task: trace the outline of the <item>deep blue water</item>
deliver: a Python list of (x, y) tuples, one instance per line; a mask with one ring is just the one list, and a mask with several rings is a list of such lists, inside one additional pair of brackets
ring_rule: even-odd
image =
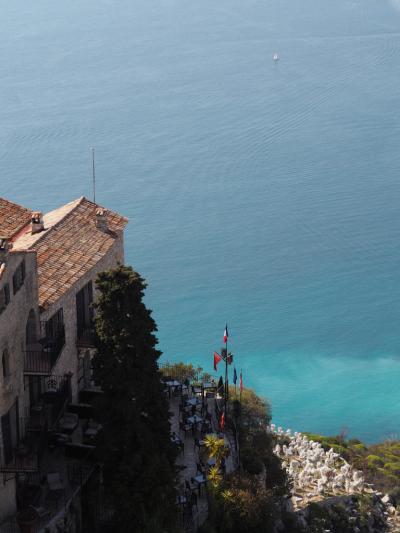
[[(96, 146), (97, 200), (131, 218), (126, 235), (126, 258), (149, 281), (147, 300), (158, 323), (160, 344), (166, 359), (191, 361), (211, 371), (213, 350), (220, 347), (225, 320), (229, 322), (231, 346), (245, 383), (272, 400), (275, 422), (291, 428), (333, 434), (346, 428), (350, 434), (372, 442), (400, 433), (400, 1), (380, 0), (144, 0), (38, 0), (31, 2), (0, 0), (0, 194), (35, 209), (48, 210), (83, 194), (91, 197), (90, 146)], [(275, 50), (281, 55), (278, 64), (271, 60)]]

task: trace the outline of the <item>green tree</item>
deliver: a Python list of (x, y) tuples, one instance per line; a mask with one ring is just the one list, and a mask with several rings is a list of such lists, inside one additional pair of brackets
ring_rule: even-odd
[(286, 471), (282, 468), (280, 459), (273, 452), (274, 438), (267, 428), (271, 420), (271, 407), (267, 400), (261, 398), (251, 389), (244, 388), (241, 395), (241, 404), (235, 399), (234, 388), (230, 389), (231, 404), (230, 411), (233, 417), (234, 426), (238, 434), (238, 440), (240, 451), (240, 459), (243, 470), (250, 476), (265, 473), (265, 487), (267, 491), (271, 490), (277, 495), (287, 494), (290, 489), (290, 483)]
[(157, 361), (162, 352), (157, 350), (156, 325), (143, 301), (145, 282), (131, 267), (120, 266), (100, 274), (97, 279), (98, 298), (96, 308), (97, 354), (93, 358), (94, 379), (104, 392), (98, 406), (97, 414), (103, 425), (98, 448), (99, 458), (103, 466), (105, 488), (113, 502), (119, 531), (144, 533), (177, 531), (174, 525), (176, 514), (175, 471), (176, 448), (170, 439), (170, 429), (168, 405), (160, 378)]

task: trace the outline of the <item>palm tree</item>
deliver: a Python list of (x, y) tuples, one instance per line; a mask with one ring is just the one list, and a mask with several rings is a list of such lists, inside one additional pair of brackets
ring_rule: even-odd
[(222, 459), (226, 457), (229, 453), (229, 449), (224, 440), (214, 435), (207, 435), (204, 440), (204, 444), (208, 454), (209, 458), (215, 458), (217, 467), (219, 467)]

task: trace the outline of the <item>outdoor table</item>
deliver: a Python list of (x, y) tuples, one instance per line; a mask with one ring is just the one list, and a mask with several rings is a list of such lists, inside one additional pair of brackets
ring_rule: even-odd
[(180, 505), (185, 505), (187, 503), (187, 499), (185, 495), (178, 495), (177, 500), (177, 504)]
[(206, 484), (207, 480), (203, 474), (202, 474), (195, 476), (193, 479), (197, 484), (198, 485), (199, 495), (201, 495), (201, 487)]
[(168, 387), (168, 391), (169, 397), (171, 397), (171, 393), (172, 389), (179, 387), (181, 387), (181, 383), (179, 381), (173, 380), (174, 381), (169, 381), (165, 382), (166, 386)]
[(198, 405), (202, 403), (200, 399), (195, 397), (196, 398), (192, 398), (186, 401), (186, 405), (189, 406), (194, 406)]
[(167, 381), (166, 384), (169, 388), (180, 386), (182, 384), (178, 381), (174, 380), (172, 381)]
[(193, 425), (195, 425), (203, 422), (204, 421), (203, 417), (201, 417), (197, 415), (192, 415), (194, 416), (188, 417), (187, 422)]

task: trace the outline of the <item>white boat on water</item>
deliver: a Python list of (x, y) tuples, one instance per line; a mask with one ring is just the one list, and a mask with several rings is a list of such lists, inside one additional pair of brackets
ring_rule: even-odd
[(275, 53), (273, 57), (274, 62), (275, 61), (278, 61), (279, 59), (279, 57), (277, 53)]

